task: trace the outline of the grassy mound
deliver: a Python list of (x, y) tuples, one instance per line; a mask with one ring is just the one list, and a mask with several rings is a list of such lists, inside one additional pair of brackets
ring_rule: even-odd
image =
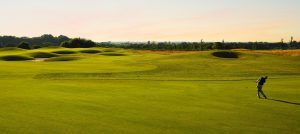
[(53, 57), (55, 58), (46, 59), (45, 61), (53, 62), (58, 61), (72, 61), (80, 59), (77, 57)]
[(20, 61), (33, 60), (33, 58), (31, 57), (19, 55), (9, 55), (1, 57), (2, 60), (7, 61)]
[(59, 46), (47, 46), (49, 47), (44, 47), (42, 48), (48, 49), (52, 49), (63, 48)]
[(36, 52), (32, 53), (29, 55), (35, 58), (48, 58), (57, 57), (58, 55), (53, 53), (45, 52)]
[(51, 53), (62, 54), (75, 54), (76, 52), (75, 51), (67, 50), (58, 50), (60, 51), (55, 51)]
[(89, 49), (91, 50), (84, 50), (78, 51), (82, 53), (93, 54), (101, 53), (103, 51), (97, 50)]
[(126, 54), (118, 53), (105, 53), (100, 55), (109, 56), (128, 56)]
[(216, 57), (223, 58), (239, 58), (239, 54), (240, 55), (238, 52), (226, 51), (219, 51), (217, 52), (213, 52), (212, 55)]
[(116, 50), (114, 49), (105, 49), (102, 51), (107, 52), (116, 52)]
[(14, 47), (4, 47), (6, 48), (1, 48), (0, 51), (18, 51), (25, 50), (20, 48)]

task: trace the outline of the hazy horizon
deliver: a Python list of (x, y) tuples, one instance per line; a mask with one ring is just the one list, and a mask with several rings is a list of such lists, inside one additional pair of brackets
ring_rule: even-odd
[(235, 41), (239, 42), (258, 41), (279, 42), (283, 37), (287, 42), (292, 35), (298, 42), (300, 38), (300, 19), (299, 12), (300, 1), (296, 0), (229, 0), (166, 0), (162, 1), (156, 0), (61, 0), (46, 0), (42, 1), (34, 0), (21, 1), (13, 0), (0, 2), (0, 13), (1, 17), (0, 26), (0, 35), (26, 36), (31, 37), (39, 36), (43, 34), (64, 35), (71, 37), (79, 37), (91, 39), (98, 42), (105, 41), (146, 41), (150, 40), (157, 41), (198, 41), (202, 39), (206, 41)]

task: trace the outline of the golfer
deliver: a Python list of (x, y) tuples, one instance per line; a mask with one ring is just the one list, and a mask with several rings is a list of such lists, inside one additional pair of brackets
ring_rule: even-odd
[(257, 80), (257, 92), (258, 90), (257, 95), (260, 99), (262, 97), (259, 95), (263, 95), (264, 98), (267, 99), (267, 97), (264, 93), (262, 89), (263, 89), (263, 86), (268, 78), (268, 76), (264, 76), (266, 77), (261, 77), (261, 78)]

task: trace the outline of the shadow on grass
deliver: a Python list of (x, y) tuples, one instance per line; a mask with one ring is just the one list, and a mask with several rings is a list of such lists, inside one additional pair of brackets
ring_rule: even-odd
[(275, 99), (266, 99), (269, 100), (279, 102), (289, 104), (295, 105), (299, 105), (300, 107), (300, 103), (292, 102), (287, 101), (283, 100)]

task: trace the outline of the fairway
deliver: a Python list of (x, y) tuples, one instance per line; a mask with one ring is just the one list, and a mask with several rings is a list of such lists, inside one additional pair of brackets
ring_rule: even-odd
[[(163, 134), (236, 133), (257, 133), (300, 134), (300, 56), (275, 55), (268, 53), (257, 53), (253, 51), (242, 51), (236, 50), (231, 52), (238, 53), (232, 58), (225, 58), (214, 56), (213, 53), (217, 51), (182, 51), (164, 52), (132, 50), (105, 48), (74, 49), (60, 48), (44, 48), (32, 50), (11, 49), (0, 49), (0, 133), (45, 134), (76, 133), (97, 134), (101, 133), (114, 134)], [(256, 80), (260, 77), (268, 74), (269, 78), (264, 88), (269, 99), (258, 99), (256, 95)]]

